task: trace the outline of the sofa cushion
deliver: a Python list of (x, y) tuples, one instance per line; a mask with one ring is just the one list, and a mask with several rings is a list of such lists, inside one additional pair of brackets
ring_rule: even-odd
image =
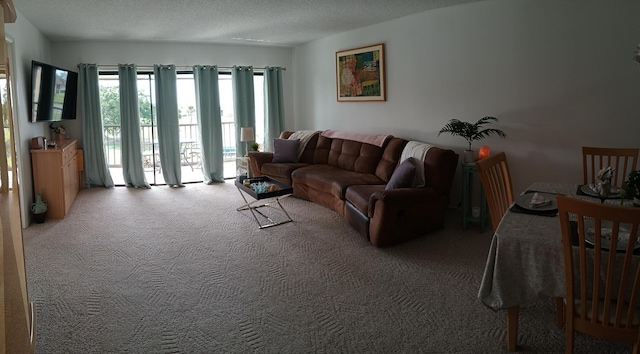
[(296, 139), (274, 139), (274, 145), (273, 163), (294, 163), (298, 162), (298, 152), (300, 144), (300, 140)]
[(345, 197), (345, 199), (349, 202), (364, 215), (367, 216), (368, 214), (368, 208), (370, 197), (373, 193), (384, 190), (385, 189), (384, 185), (353, 185), (348, 188)]
[(326, 165), (310, 165), (308, 166), (299, 168), (294, 171), (291, 176), (292, 180), (296, 183), (303, 184), (320, 192), (330, 194), (341, 200), (344, 200), (347, 188), (354, 185), (374, 185), (376, 184), (384, 186), (386, 182), (371, 174), (360, 173), (346, 170), (337, 167)]
[(261, 174), (276, 178), (286, 184), (291, 185), (291, 173), (295, 170), (301, 167), (308, 166), (308, 164), (304, 163), (266, 163), (261, 166)]
[(408, 188), (412, 187), (416, 173), (416, 167), (417, 161), (414, 157), (410, 157), (401, 163), (398, 167), (394, 172), (389, 181), (385, 189)]

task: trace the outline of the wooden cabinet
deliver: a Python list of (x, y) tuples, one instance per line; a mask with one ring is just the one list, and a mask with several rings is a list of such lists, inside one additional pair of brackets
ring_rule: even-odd
[(77, 140), (71, 139), (59, 140), (57, 148), (39, 149), (31, 149), (32, 164), (34, 187), (34, 192), (41, 195), (48, 204), (47, 218), (61, 219), (65, 217), (69, 209), (76, 197), (80, 187), (79, 169), (82, 164), (77, 161), (83, 155), (77, 151)]

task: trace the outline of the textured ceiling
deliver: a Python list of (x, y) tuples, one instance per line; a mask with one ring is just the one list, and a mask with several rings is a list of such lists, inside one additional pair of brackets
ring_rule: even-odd
[(473, 2), (482, 0), (257, 0), (13, 0), (19, 16), (23, 16), (51, 41), (95, 40), (130, 41), (179, 41), (213, 43), (227, 43), (281, 46), (294, 46), (330, 35), (428, 10)]

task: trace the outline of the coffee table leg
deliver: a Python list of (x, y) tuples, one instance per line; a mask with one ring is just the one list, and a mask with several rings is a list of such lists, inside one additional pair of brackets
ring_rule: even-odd
[(280, 197), (276, 198), (276, 200), (278, 205), (284, 214), (287, 216), (288, 220), (284, 222), (289, 222), (293, 221), (291, 217), (289, 215), (285, 209), (281, 204), (280, 201)]
[(239, 193), (242, 197), (246, 204), (236, 209), (238, 211), (245, 210), (249, 209), (256, 222), (259, 226), (261, 228), (262, 226), (259, 221), (256, 215), (255, 214), (254, 207), (252, 207), (253, 202), (254, 203), (258, 201), (248, 202), (246, 198), (242, 192), (239, 188), (237, 188)]
[[(242, 197), (245, 202), (243, 206), (236, 208), (237, 211), (249, 210), (254, 218), (260, 229), (262, 229), (279, 225), (293, 221), (288, 213), (280, 203), (280, 197), (276, 197), (275, 200), (279, 208), (286, 216), (287, 220), (281, 222), (277, 222), (273, 220), (269, 217), (258, 210), (258, 208), (268, 206), (272, 203), (266, 203), (258, 205), (252, 205), (260, 200), (249, 202), (240, 188), (237, 188)], [(269, 221), (271, 223), (265, 225), (261, 224), (259, 220), (255, 214), (257, 213)]]

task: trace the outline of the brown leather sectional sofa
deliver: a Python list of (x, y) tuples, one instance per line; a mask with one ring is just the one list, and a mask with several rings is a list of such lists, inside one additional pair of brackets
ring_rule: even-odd
[[(454, 151), (435, 147), (429, 148), (424, 162), (425, 186), (384, 190), (398, 164), (407, 140), (391, 137), (381, 147), (356, 141), (325, 137), (318, 132), (307, 143), (298, 162), (274, 163), (272, 152), (249, 152), (250, 167), (254, 176), (266, 175), (293, 186), (293, 195), (335, 210), (375, 246), (380, 247), (396, 244), (443, 227), (445, 209), (449, 203), (449, 195), (459, 156)], [(294, 132), (284, 131), (279, 138), (286, 139)]]

